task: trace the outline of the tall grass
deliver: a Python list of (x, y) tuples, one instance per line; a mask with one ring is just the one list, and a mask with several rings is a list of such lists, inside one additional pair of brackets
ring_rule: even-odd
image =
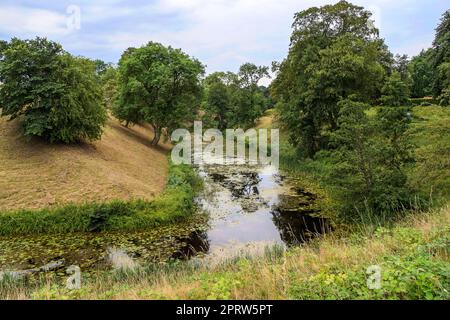
[[(151, 265), (133, 270), (122, 270), (99, 274), (85, 281), (80, 290), (68, 290), (63, 286), (45, 280), (38, 286), (4, 286), (0, 292), (3, 298), (65, 299), (450, 299), (450, 272), (448, 268), (450, 261), (450, 206), (441, 209), (412, 215), (390, 227), (379, 227), (375, 229), (360, 229), (347, 233), (341, 231), (325, 235), (299, 247), (286, 250), (280, 247), (269, 249), (261, 256), (243, 255), (212, 266), (198, 261), (178, 262), (160, 265)], [(367, 268), (373, 265), (379, 266), (381, 270), (381, 287), (377, 289), (367, 287)]]

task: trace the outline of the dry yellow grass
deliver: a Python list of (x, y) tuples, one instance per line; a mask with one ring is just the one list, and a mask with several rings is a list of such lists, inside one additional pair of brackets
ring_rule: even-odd
[(258, 129), (271, 128), (275, 118), (275, 111), (272, 109), (270, 109), (265, 112), (264, 116), (261, 117), (257, 120), (256, 125), (256, 129)]
[(135, 198), (152, 199), (164, 189), (167, 175), (167, 153), (170, 147), (167, 143), (153, 149), (150, 145), (153, 134), (150, 128), (136, 125), (130, 128), (122, 127), (116, 119), (109, 119), (101, 140), (96, 142), (76, 145), (49, 144), (39, 139), (28, 139), (22, 136), (20, 125), (17, 121), (9, 122), (0, 118), (0, 211), (26, 208), (35, 209), (52, 206), (56, 206), (70, 202), (77, 203), (118, 199), (125, 200)]

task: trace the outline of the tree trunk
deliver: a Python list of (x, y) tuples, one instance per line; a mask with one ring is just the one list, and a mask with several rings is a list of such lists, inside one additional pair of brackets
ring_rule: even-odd
[(153, 126), (154, 128), (154, 137), (151, 144), (154, 146), (158, 145), (161, 135), (161, 128), (157, 127), (158, 126)]

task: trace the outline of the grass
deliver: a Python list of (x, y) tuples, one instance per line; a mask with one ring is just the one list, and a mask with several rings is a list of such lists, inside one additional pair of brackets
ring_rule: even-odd
[[(267, 250), (263, 257), (242, 257), (210, 267), (197, 262), (181, 262), (165, 265), (152, 265), (131, 271), (117, 271), (110, 273), (100, 273), (95, 277), (85, 281), (81, 289), (72, 291), (59, 284), (47, 280), (36, 286), (30, 286), (22, 282), (13, 286), (8, 278), (0, 283), (1, 298), (14, 299), (217, 299), (450, 299), (450, 271), (448, 267), (450, 260), (450, 205), (438, 210), (417, 213), (396, 224), (392, 228), (380, 227), (375, 229), (362, 227), (349, 233), (341, 234), (337, 233), (325, 235), (303, 246), (285, 251), (277, 247)], [(370, 276), (367, 272), (368, 268), (374, 265), (381, 267), (381, 287), (377, 289), (369, 289), (367, 282)]]
[(136, 125), (128, 129), (119, 124), (117, 120), (110, 119), (104, 129), (104, 133), (100, 141), (77, 145), (50, 144), (37, 138), (29, 139), (23, 137), (19, 121), (15, 120), (8, 123), (3, 117), (0, 121), (0, 212), (22, 209), (42, 209), (50, 207), (61, 207), (68, 203), (81, 204), (85, 202), (107, 202), (118, 199), (124, 201), (136, 199), (152, 200), (164, 191), (168, 173), (167, 154), (170, 148), (169, 144), (162, 144), (157, 148), (152, 148), (150, 144), (153, 134), (149, 127)]
[(118, 200), (107, 203), (91, 203), (82, 205), (70, 204), (62, 207), (37, 210), (20, 210), (0, 213), (0, 236), (49, 233), (132, 230), (143, 229), (181, 220), (193, 212), (193, 199), (196, 191), (200, 186), (200, 181), (192, 167), (185, 165), (177, 166), (170, 164), (169, 169), (169, 175), (166, 190), (158, 197), (151, 201), (143, 200), (122, 201)]
[(450, 107), (434, 106), (416, 107), (413, 108), (413, 114), (414, 118), (411, 127), (409, 131), (412, 141), (416, 146), (416, 157), (417, 161), (414, 167), (412, 167), (409, 173), (410, 181), (413, 187), (424, 195), (428, 196), (438, 205), (450, 196), (450, 111)]

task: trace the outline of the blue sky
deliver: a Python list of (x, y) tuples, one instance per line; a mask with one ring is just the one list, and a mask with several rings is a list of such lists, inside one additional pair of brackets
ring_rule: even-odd
[[(139, 46), (151, 40), (181, 48), (207, 65), (207, 71), (237, 71), (240, 64), (247, 62), (268, 65), (273, 61), (283, 59), (287, 54), (293, 14), (309, 7), (332, 3), (338, 1), (304, 0), (157, 0), (150, 1), (108, 0), (33, 1), (27, 0), (0, 0), (0, 38), (7, 40), (14, 36), (22, 38), (45, 36), (60, 43), (71, 53), (92, 58), (99, 58), (109, 62), (117, 62), (123, 50), (131, 46)], [(430, 46), (434, 36), (434, 30), (443, 12), (449, 8), (450, 0), (354, 0), (353, 3), (365, 6), (374, 13), (375, 23), (381, 30), (381, 35), (394, 53), (417, 54), (422, 49)], [(67, 28), (67, 20), (77, 22), (77, 11), (71, 8), (80, 9), (80, 27)]]

